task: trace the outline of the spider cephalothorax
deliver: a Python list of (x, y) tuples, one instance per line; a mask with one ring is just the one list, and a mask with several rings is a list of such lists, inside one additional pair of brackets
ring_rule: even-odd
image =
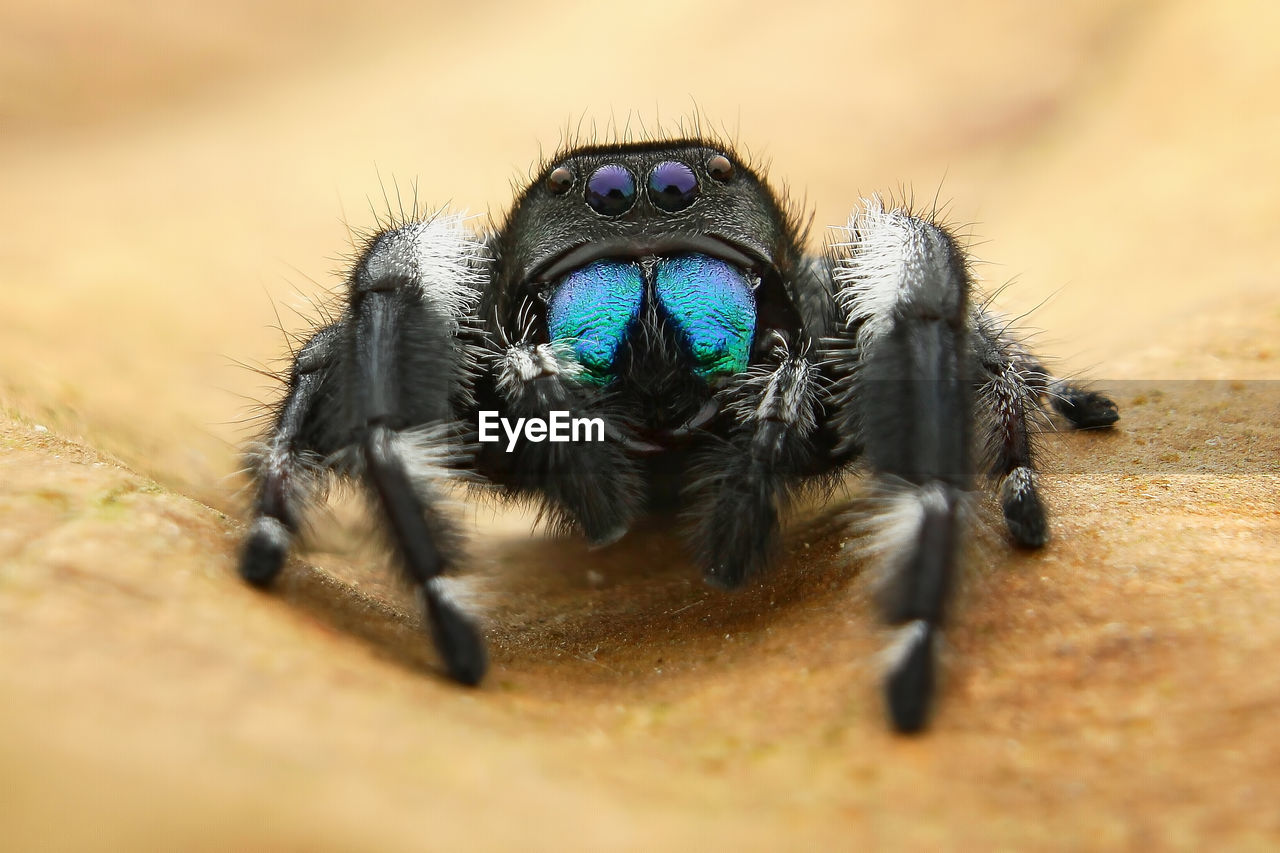
[[(688, 542), (708, 581), (736, 587), (772, 557), (780, 510), (796, 490), (861, 465), (882, 497), (872, 518), (886, 618), (902, 628), (885, 684), (890, 717), (901, 731), (923, 726), (933, 688), (935, 647), (960, 550), (960, 500), (982, 471), (993, 478), (1011, 537), (1019, 546), (1038, 547), (1049, 535), (1032, 462), (1031, 422), (1046, 398), (1073, 427), (1110, 426), (1119, 416), (1110, 400), (1052, 378), (1002, 324), (973, 302), (967, 259), (955, 238), (933, 218), (867, 201), (823, 255), (806, 254), (801, 223), (757, 172), (724, 146), (705, 138), (572, 148), (550, 161), (523, 191), (500, 228), (473, 236), (460, 216), (442, 213), (393, 225), (372, 236), (354, 264), (342, 316), (313, 335), (297, 355), (272, 427), (253, 458), (259, 496), (240, 570), (249, 581), (264, 585), (278, 573), (319, 475), (331, 472), (360, 480), (372, 493), (401, 565), (423, 594), (433, 637), (452, 677), (476, 684), (487, 666), (484, 645), (472, 620), (447, 595), (439, 579), (455, 558), (457, 533), (438, 507), (441, 482), (460, 471), (506, 495), (535, 499), (553, 522), (603, 544), (619, 539), (644, 513), (680, 511), (688, 520)], [(520, 434), (508, 424), (542, 423)], [(509, 432), (494, 441), (496, 420)]]

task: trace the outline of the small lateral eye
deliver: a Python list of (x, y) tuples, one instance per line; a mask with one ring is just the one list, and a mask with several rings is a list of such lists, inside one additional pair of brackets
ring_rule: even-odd
[(675, 161), (664, 161), (656, 165), (649, 175), (648, 184), (649, 197), (655, 206), (662, 210), (674, 213), (689, 207), (696, 199), (699, 193), (698, 181), (692, 169), (683, 163)]
[(566, 166), (562, 165), (554, 169), (546, 179), (546, 186), (553, 193), (558, 195), (563, 194), (571, 188), (574, 182), (574, 172)]
[(727, 181), (734, 175), (734, 167), (731, 161), (725, 156), (721, 154), (715, 154), (708, 159), (706, 163), (706, 167), (708, 175), (718, 181), (723, 182)]
[(621, 165), (607, 164), (596, 169), (588, 178), (585, 193), (586, 202), (599, 214), (610, 217), (622, 215), (633, 206), (636, 198), (636, 188), (635, 179), (630, 171)]

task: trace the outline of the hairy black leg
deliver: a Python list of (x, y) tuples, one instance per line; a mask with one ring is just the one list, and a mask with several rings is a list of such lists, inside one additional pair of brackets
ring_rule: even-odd
[(953, 239), (940, 227), (899, 210), (885, 212), (875, 200), (852, 221), (850, 242), (834, 248), (834, 273), (856, 346), (838, 351), (848, 370), (835, 417), (843, 434), (861, 446), (875, 476), (881, 509), (874, 538), (882, 563), (881, 603), (889, 623), (902, 626), (891, 651), (885, 691), (890, 718), (900, 732), (918, 732), (926, 723), (935, 684), (936, 648), (959, 555), (960, 533), (959, 504), (971, 481), (970, 441), (971, 403), (967, 331), (969, 279), (964, 259)]
[(736, 587), (765, 564), (776, 542), (779, 510), (797, 476), (811, 469), (812, 448), (809, 440), (815, 428), (819, 378), (816, 368), (802, 355), (792, 355), (784, 342), (778, 341), (771, 362), (752, 369), (734, 385), (720, 393), (738, 425), (728, 442), (711, 447), (697, 460), (691, 500), (692, 536), (707, 580), (723, 587)]
[(1018, 343), (1005, 337), (993, 317), (979, 309), (974, 316), (974, 346), (983, 379), (978, 389), (977, 402), (980, 413), (981, 445), (986, 469), (997, 482), (1002, 513), (1011, 536), (1018, 545), (1029, 548), (1042, 547), (1049, 539), (1049, 527), (1043, 502), (1039, 496), (1037, 471), (1033, 459), (1033, 434), (1031, 425), (1040, 413), (1040, 397), (1046, 391), (1048, 378), (1043, 369)]
[(472, 354), (459, 333), (467, 309), (477, 298), (475, 267), (480, 248), (465, 235), (458, 218), (450, 217), (407, 225), (376, 236), (357, 265), (352, 279), (344, 383), (360, 460), (351, 466), (363, 470), (364, 479), (382, 511), (399, 564), (422, 596), (432, 635), (450, 676), (467, 685), (480, 681), (488, 664), (484, 644), (474, 623), (447, 595), (441, 576), (455, 560), (458, 540), (442, 510), (437, 485), (465, 463), (457, 448), (455, 408), (468, 399)]
[(559, 355), (552, 344), (522, 343), (509, 345), (494, 354), (493, 374), (496, 378), (492, 395), (483, 395), (477, 407), (483, 411), (487, 399), (499, 414), (509, 420), (533, 417), (547, 419), (553, 410), (580, 424), (579, 439), (566, 442), (530, 442), (522, 439), (509, 449), (509, 438), (499, 430), (493, 431), (498, 440), (481, 446), (482, 471), (492, 480), (517, 493), (537, 496), (556, 526), (578, 526), (593, 544), (606, 545), (623, 536), (643, 506), (644, 488), (640, 470), (624, 449), (625, 428), (614, 420), (600, 396), (583, 394), (573, 380), (577, 367), (572, 358)]
[(974, 320), (977, 337), (977, 349), (985, 367), (987, 358), (993, 358), (1002, 365), (1011, 365), (1024, 382), (1037, 407), (1042, 399), (1047, 397), (1056, 411), (1065, 418), (1072, 427), (1078, 429), (1093, 429), (1109, 427), (1119, 420), (1118, 406), (1106, 395), (1084, 388), (1064, 379), (1052, 376), (1041, 363), (1022, 343), (1009, 333), (1007, 324), (1000, 323), (983, 309), (977, 308)]
[(1061, 380), (1055, 380), (1050, 387), (1050, 398), (1055, 409), (1077, 429), (1094, 429), (1110, 427), (1119, 420), (1118, 406), (1109, 398), (1102, 394), (1082, 388)]
[(1050, 538), (1044, 505), (1038, 493), (1038, 474), (1034, 462), (1032, 425), (1043, 416), (1042, 399), (1049, 398), (1054, 406), (1075, 428), (1098, 428), (1112, 426), (1120, 417), (1116, 405), (1107, 397), (1050, 376), (1040, 362), (995, 318), (979, 307), (974, 313), (974, 348), (983, 376), (978, 395), (986, 468), (997, 480), (1002, 511), (1013, 540), (1023, 547), (1042, 547)]
[(487, 668), (487, 653), (475, 625), (450, 598), (439, 577), (448, 565), (447, 544), (454, 538), (438, 508), (438, 497), (433, 495), (427, 478), (420, 476), (418, 482), (411, 476), (409, 459), (415, 448), (406, 447), (406, 438), (383, 425), (372, 425), (365, 435), (362, 450), (368, 481), (381, 506), (401, 563), (419, 590), (424, 602), (433, 639), (451, 677), (464, 684), (475, 685), (481, 680)]
[(241, 576), (254, 585), (265, 586), (277, 576), (300, 525), (304, 509), (316, 490), (322, 458), (336, 448), (335, 438), (323, 429), (325, 418), (318, 410), (332, 395), (332, 368), (339, 335), (338, 326), (320, 329), (298, 352), (291, 371), (286, 397), (280, 406), (271, 432), (251, 455), (251, 467), (258, 481), (254, 515), (242, 552), (239, 568)]

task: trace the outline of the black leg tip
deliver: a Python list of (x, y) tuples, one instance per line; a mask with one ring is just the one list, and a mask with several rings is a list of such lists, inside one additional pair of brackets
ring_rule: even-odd
[(725, 590), (738, 589), (764, 569), (777, 546), (773, 534), (775, 523), (772, 518), (760, 521), (758, 531), (740, 528), (729, 531), (730, 536), (718, 535), (714, 536), (702, 554), (703, 576), (708, 585)]
[(1043, 518), (1028, 524), (1012, 519), (1006, 513), (1006, 524), (1015, 545), (1023, 549), (1034, 550), (1040, 549), (1046, 546), (1050, 538), (1047, 524)]
[(447, 673), (453, 680), (468, 686), (475, 686), (482, 680), (487, 670), (488, 663), (486, 647), (475, 624), (459, 609), (428, 588), (426, 597), (429, 622), (433, 640), (443, 659)]
[(1109, 427), (1119, 420), (1118, 406), (1109, 398), (1099, 393), (1072, 388), (1053, 400), (1055, 408), (1077, 429), (1095, 429)]
[(1003, 498), (1001, 504), (1006, 525), (1015, 544), (1023, 548), (1037, 549), (1046, 545), (1049, 540), (1049, 528), (1044, 507), (1037, 493), (1033, 489)]
[(239, 566), (239, 573), (244, 580), (257, 587), (266, 587), (272, 582), (282, 569), (288, 549), (290, 537), (283, 525), (273, 519), (259, 519), (255, 524), (244, 545)]
[(901, 629), (905, 634), (885, 684), (885, 693), (890, 719), (895, 730), (902, 734), (915, 734), (923, 731), (927, 724), (934, 690), (934, 672), (933, 627), (922, 621), (916, 621)]

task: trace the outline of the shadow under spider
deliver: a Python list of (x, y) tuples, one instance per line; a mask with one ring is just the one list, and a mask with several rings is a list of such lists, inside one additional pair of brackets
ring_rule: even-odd
[[(848, 503), (835, 502), (816, 511), (798, 511), (783, 527), (773, 565), (739, 589), (728, 591), (706, 585), (677, 533), (676, 519), (653, 517), (611, 547), (592, 550), (580, 537), (511, 533), (485, 536), (483, 525), (477, 529), (463, 565), (453, 576), (459, 596), (483, 626), (493, 665), (509, 672), (553, 667), (566, 673), (577, 667), (583, 679), (602, 676), (595, 657), (602, 648), (610, 650), (612, 660), (623, 647), (643, 657), (646, 665), (603, 666), (616, 676), (643, 677), (654, 657), (678, 662), (681, 652), (714, 638), (762, 631), (797, 608), (847, 607), (863, 562), (841, 548), (851, 536), (841, 519), (849, 511)], [(273, 587), (282, 598), (335, 631), (361, 639), (383, 657), (413, 669), (443, 677), (414, 595), (399, 579), (386, 557), (370, 558), (366, 551), (349, 555), (314, 554), (315, 561), (293, 558)]]

